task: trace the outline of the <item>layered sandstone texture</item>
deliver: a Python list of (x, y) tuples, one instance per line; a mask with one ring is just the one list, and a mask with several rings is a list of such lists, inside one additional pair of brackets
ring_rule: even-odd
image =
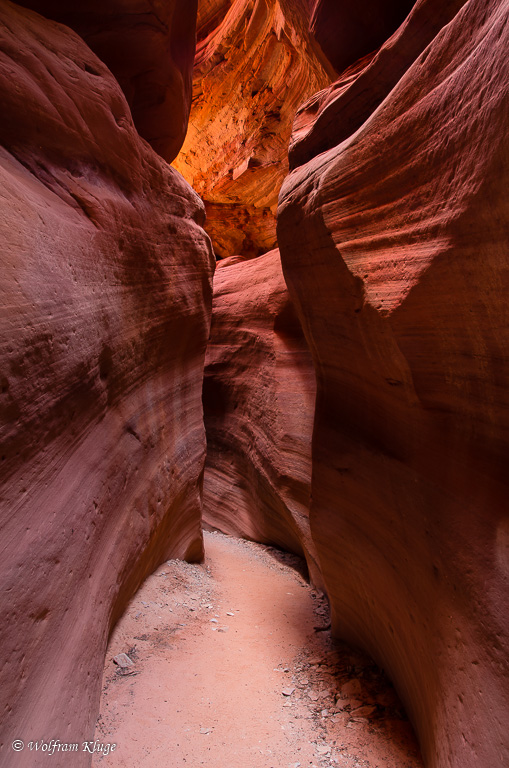
[(198, 12), (198, 40), (193, 83), (193, 97), (188, 134), (181, 152), (174, 164), (205, 201), (207, 216), (206, 228), (211, 236), (216, 254), (220, 258), (236, 255), (252, 256), (261, 254), (276, 247), (275, 214), (279, 189), (288, 171), (287, 151), (293, 119), (298, 105), (310, 95), (328, 85), (335, 76), (334, 71), (308, 31), (310, 16), (306, 0), (202, 0)]
[(230, 258), (219, 262), (214, 279), (214, 297), (211, 336), (207, 351), (204, 387), (204, 410), (207, 438), (207, 457), (204, 481), (203, 511), (205, 523), (231, 534), (274, 545), (305, 556), (312, 580), (321, 583), (310, 533), (308, 516), (311, 476), (311, 437), (314, 411), (315, 381), (312, 361), (282, 275), (279, 252), (275, 250), (255, 259)]
[(66, 24), (79, 34), (116, 77), (125, 95), (138, 133), (163, 157), (170, 163), (179, 152), (186, 134), (192, 93), (192, 76), (196, 37), (197, 0), (82, 0), (76, 3), (65, 0), (20, 0), (19, 4), (36, 11), (47, 18)]
[[(1, 284), (1, 546), (2, 617), (0, 646), (3, 658), (0, 689), (2, 720), (1, 765), (35, 766), (35, 754), (11, 750), (12, 739), (31, 740), (57, 738), (66, 743), (93, 739), (106, 642), (110, 628), (145, 575), (169, 556), (201, 558), (200, 487), (205, 451), (201, 398), (204, 353), (210, 320), (212, 256), (210, 242), (202, 228), (204, 206), (185, 181), (137, 135), (123, 94), (109, 71), (72, 30), (4, 1), (1, 7), (0, 97), (3, 107), (0, 135), (3, 265)], [(70, 766), (69, 756), (55, 754), (47, 758), (56, 766)], [(81, 752), (72, 756), (72, 766), (87, 765), (89, 755)]]
[(478, 0), (448, 4), (421, 0), (400, 29), (374, 57), (370, 57), (304, 108), (298, 118), (292, 153), (294, 169), (281, 191), (278, 233), (284, 272), (314, 358), (317, 375), (317, 405), (313, 444), (311, 528), (332, 607), (334, 632), (367, 649), (391, 675), (411, 714), (428, 768), (485, 768), (509, 765), (509, 615), (507, 609), (509, 578), (508, 452), (509, 416), (508, 198), (509, 118), (507, 107), (509, 72), (509, 2)]

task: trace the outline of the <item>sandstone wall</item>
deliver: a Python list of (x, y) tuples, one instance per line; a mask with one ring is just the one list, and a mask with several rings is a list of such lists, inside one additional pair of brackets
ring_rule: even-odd
[[(509, 622), (507, 606), (509, 571), (509, 523), (507, 471), (509, 413), (508, 210), (506, 189), (508, 169), (509, 3), (483, 0), (444, 4), (421, 0), (403, 26), (380, 51), (303, 109), (294, 141), (293, 169), (281, 191), (277, 230), (284, 272), (314, 358), (317, 375), (317, 404), (314, 434), (311, 530), (332, 607), (334, 633), (363, 646), (390, 672), (416, 726), (427, 765), (431, 768), (487, 768), (509, 764)], [(423, 45), (417, 44), (419, 21), (425, 19)]]
[(415, 3), (415, 0), (364, 0), (360, 2), (353, 0), (308, 0), (311, 13), (310, 20), (310, 32), (336, 70), (340, 72), (360, 58), (378, 49), (399, 26)]
[(125, 95), (136, 127), (140, 135), (150, 143), (153, 148), (170, 163), (178, 153), (186, 136), (192, 92), (192, 77), (196, 38), (197, 0), (93, 0), (80, 0), (74, 3), (63, 0), (20, 0), (20, 4), (38, 12), (47, 18), (66, 24), (79, 34), (116, 77)]
[(314, 548), (310, 537), (308, 516), (311, 473), (311, 436), (314, 409), (315, 381), (311, 358), (286, 288), (281, 269), (279, 252), (275, 250), (252, 260), (230, 259), (219, 262), (214, 279), (214, 306), (210, 342), (207, 350), (204, 389), (204, 405), (207, 436), (207, 458), (204, 482), (203, 516), (205, 522), (225, 532), (278, 546), (306, 557), (311, 576), (316, 583), (321, 584)]
[(279, 188), (288, 171), (287, 150), (295, 111), (302, 101), (331, 82), (335, 73), (308, 32), (309, 11), (305, 0), (219, 0), (199, 3), (198, 26), (198, 41), (193, 82), (193, 99), (188, 133), (182, 151), (174, 164), (205, 201), (207, 216), (206, 228), (211, 236), (216, 254), (221, 258), (235, 255), (260, 255), (276, 246), (275, 214)]
[[(1, 547), (2, 619), (0, 624), (2, 740), (0, 763), (6, 766), (36, 766), (34, 754), (11, 750), (12, 739), (58, 738), (65, 743), (93, 738), (108, 631), (142, 579), (167, 557), (201, 558), (200, 489), (205, 452), (201, 399), (204, 353), (210, 323), (212, 252), (203, 228), (204, 206), (188, 184), (137, 136), (124, 95), (112, 75), (73, 31), (4, 1), (1, 6), (0, 97), (3, 111), (0, 126), (2, 277), (1, 283), (0, 394)], [(70, 766), (68, 755), (46, 757), (53, 766)], [(88, 765), (86, 753), (73, 756), (72, 766)]]

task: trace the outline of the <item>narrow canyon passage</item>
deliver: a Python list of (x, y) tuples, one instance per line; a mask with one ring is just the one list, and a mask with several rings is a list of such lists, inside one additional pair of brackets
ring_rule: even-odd
[[(0, 300), (0, 768), (54, 768), (90, 768), (92, 734), (115, 752), (94, 756), (95, 767), (412, 768), (422, 765), (396, 690), (415, 729), (425, 768), (509, 768), (509, 301), (509, 110), (509, 0), (139, 0), (81, 0), (2, 0), (0, 7), (0, 236), (3, 257)], [(303, 556), (314, 590), (299, 575), (283, 551)], [(347, 646), (333, 645), (331, 635), (361, 647), (385, 672)]]
[[(209, 768), (284, 768), (340, 766), (347, 768), (419, 768), (421, 764), (413, 735), (391, 687), (370, 660), (344, 646), (332, 646), (329, 632), (315, 630), (328, 625), (326, 601), (289, 564), (297, 559), (263, 546), (215, 533), (205, 533), (205, 564), (193, 565), (177, 560), (168, 561), (147, 579), (116, 628), (107, 653), (100, 714), (95, 736), (101, 743), (117, 743), (115, 751), (106, 756), (95, 756), (93, 766), (116, 768), (180, 768), (203, 765)], [(112, 661), (114, 656), (126, 652), (134, 664), (123, 670)]]

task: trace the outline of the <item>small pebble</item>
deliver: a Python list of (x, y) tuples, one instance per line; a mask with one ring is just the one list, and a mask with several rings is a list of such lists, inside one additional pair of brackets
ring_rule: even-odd
[(121, 669), (125, 669), (129, 667), (133, 666), (133, 662), (126, 653), (121, 653), (113, 657), (113, 662), (121, 668)]

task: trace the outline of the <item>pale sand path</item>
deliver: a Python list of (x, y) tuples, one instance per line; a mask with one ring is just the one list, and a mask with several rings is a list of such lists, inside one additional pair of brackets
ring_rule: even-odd
[[(338, 766), (342, 768), (421, 768), (408, 723), (401, 719), (398, 701), (377, 670), (365, 658), (346, 649), (333, 650), (328, 632), (315, 632), (314, 626), (327, 624), (326, 604), (299, 575), (260, 546), (217, 534), (205, 534), (207, 559), (202, 567), (171, 560), (146, 581), (117, 627), (108, 651), (101, 711), (95, 738), (119, 745), (111, 755), (94, 758), (94, 768), (192, 768), (203, 765), (210, 768), (298, 768)], [(132, 652), (135, 674), (119, 677), (111, 660), (115, 653)], [(344, 694), (335, 707), (334, 692), (353, 679), (354, 694)]]

